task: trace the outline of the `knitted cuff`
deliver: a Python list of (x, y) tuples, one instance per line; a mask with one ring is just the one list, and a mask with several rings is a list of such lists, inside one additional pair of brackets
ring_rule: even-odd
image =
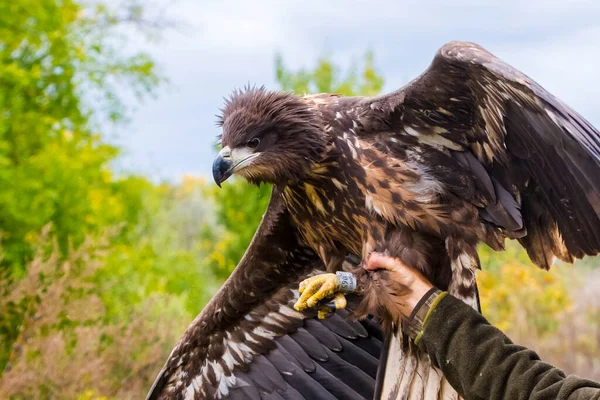
[(420, 336), (425, 325), (426, 320), (431, 311), (434, 309), (436, 304), (448, 293), (443, 292), (436, 288), (431, 288), (421, 299), (417, 304), (413, 310), (410, 317), (406, 320), (404, 322), (403, 330), (417, 343)]

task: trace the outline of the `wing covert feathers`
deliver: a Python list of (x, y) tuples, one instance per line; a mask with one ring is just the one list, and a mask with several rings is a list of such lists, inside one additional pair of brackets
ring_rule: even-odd
[(481, 220), (486, 226), (490, 246), (501, 250), (504, 237), (518, 238), (533, 262), (546, 270), (556, 258), (569, 262), (587, 255), (597, 255), (600, 251), (600, 133), (585, 119), (530, 78), (476, 44), (465, 42), (449, 42), (438, 51), (430, 67), (420, 76), (396, 92), (362, 101), (361, 122), (363, 126), (375, 126), (384, 133), (379, 134), (379, 141), (403, 143), (410, 146), (416, 160), (431, 171), (446, 188), (479, 208)]

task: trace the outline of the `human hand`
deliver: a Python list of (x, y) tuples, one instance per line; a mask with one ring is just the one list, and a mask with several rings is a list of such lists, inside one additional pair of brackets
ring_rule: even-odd
[[(420, 300), (433, 286), (419, 271), (404, 264), (399, 259), (374, 252), (370, 256), (364, 266), (365, 270), (374, 272), (378, 275), (379, 289), (386, 292), (381, 295), (391, 300), (385, 302), (385, 308), (393, 315), (401, 314), (403, 317), (408, 318)], [(385, 274), (377, 273), (377, 271), (386, 271)]]

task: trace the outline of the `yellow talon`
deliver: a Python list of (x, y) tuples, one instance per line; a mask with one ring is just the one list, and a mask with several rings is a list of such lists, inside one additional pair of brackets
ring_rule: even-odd
[[(332, 273), (328, 273), (310, 277), (301, 282), (299, 286), (300, 297), (294, 306), (297, 311), (301, 311), (307, 308), (313, 308), (322, 300), (333, 296), (339, 288), (339, 283), (337, 275)], [(343, 303), (345, 308), (345, 297)]]
[(339, 292), (334, 295), (333, 301), (319, 307), (317, 315), (319, 319), (324, 319), (331, 315), (335, 310), (344, 309), (347, 305), (347, 301), (344, 294)]
[(344, 294), (342, 293), (336, 293), (334, 299), (333, 299), (335, 306), (336, 309), (342, 309), (346, 308), (347, 305), (347, 301)]
[(332, 315), (333, 310), (327, 306), (324, 306), (320, 307), (317, 313), (317, 317), (322, 320), (327, 318), (331, 313)]

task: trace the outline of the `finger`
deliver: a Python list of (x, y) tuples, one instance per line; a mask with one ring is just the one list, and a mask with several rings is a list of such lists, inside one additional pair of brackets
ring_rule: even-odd
[(334, 297), (333, 302), (335, 304), (335, 308), (338, 309), (342, 309), (346, 308), (347, 304), (347, 301), (344, 294), (342, 293), (336, 293)]
[(396, 271), (406, 266), (401, 261), (396, 258), (386, 256), (380, 253), (372, 252), (366, 263), (363, 267), (367, 270), (371, 270), (384, 269), (392, 271)]

